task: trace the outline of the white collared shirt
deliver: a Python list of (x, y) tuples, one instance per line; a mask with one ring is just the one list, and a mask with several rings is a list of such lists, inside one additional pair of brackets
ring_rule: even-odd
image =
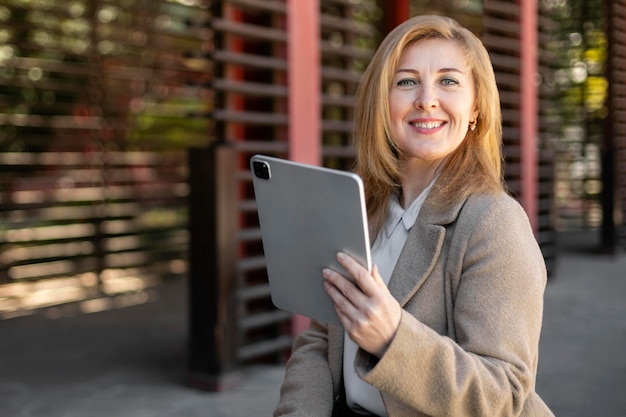
[[(433, 180), (425, 189), (411, 204), (407, 210), (403, 209), (399, 202), (399, 197), (395, 194), (391, 195), (387, 218), (372, 247), (372, 263), (377, 265), (380, 275), (387, 285), (409, 233), (430, 190), (435, 181)], [(358, 413), (371, 413), (377, 416), (387, 417), (387, 413), (379, 390), (361, 379), (355, 372), (354, 363), (358, 345), (344, 332), (344, 350), (343, 371), (347, 405)]]

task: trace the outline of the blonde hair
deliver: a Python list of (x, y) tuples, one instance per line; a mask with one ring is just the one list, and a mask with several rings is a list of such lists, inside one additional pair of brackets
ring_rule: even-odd
[(496, 192), (504, 189), (501, 146), (502, 134), (500, 102), (494, 73), (489, 56), (481, 41), (472, 33), (451, 18), (427, 15), (411, 18), (395, 28), (383, 40), (363, 75), (357, 93), (354, 122), (354, 143), (356, 150), (356, 172), (363, 178), (372, 235), (376, 236), (385, 219), (390, 194), (400, 190), (399, 156), (394, 144), (390, 127), (389, 94), (393, 79), (402, 55), (407, 48), (420, 40), (434, 38), (445, 39), (457, 42), (464, 54), (473, 77), (478, 118), (475, 130), (469, 130), (464, 140), (448, 159), (440, 174), (441, 180), (435, 186), (442, 187), (441, 183), (447, 184), (442, 193), (444, 197), (440, 204), (448, 204), (478, 192)]

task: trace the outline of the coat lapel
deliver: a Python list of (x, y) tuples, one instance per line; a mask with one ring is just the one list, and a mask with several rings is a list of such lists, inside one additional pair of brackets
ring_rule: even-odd
[(389, 282), (388, 287), (392, 295), (404, 306), (419, 289), (435, 265), (441, 251), (446, 231), (445, 225), (449, 224), (456, 219), (465, 201), (458, 202), (450, 206), (444, 207), (441, 203), (442, 187), (435, 184), (420, 211), (415, 223), (411, 229)]
[(411, 230), (391, 277), (388, 286), (392, 295), (400, 302), (401, 306), (405, 305), (420, 287), (434, 266), (439, 255), (445, 234), (445, 229), (441, 226), (421, 224), (418, 220)]

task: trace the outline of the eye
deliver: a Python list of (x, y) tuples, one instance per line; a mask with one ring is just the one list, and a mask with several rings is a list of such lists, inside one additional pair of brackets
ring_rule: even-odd
[(411, 78), (405, 78), (398, 81), (397, 80), (396, 86), (401, 87), (410, 87), (415, 86), (418, 84), (416, 80)]
[(454, 86), (459, 84), (459, 82), (453, 78), (452, 78), (447, 77), (440, 80), (440, 83), (445, 86)]

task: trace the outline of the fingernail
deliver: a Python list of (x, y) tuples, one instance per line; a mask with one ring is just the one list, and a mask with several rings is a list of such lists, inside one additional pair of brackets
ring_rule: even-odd
[(324, 277), (329, 277), (330, 275), (330, 270), (326, 268), (324, 268), (322, 272)]
[(337, 258), (340, 260), (342, 260), (346, 258), (346, 255), (342, 252), (338, 252), (337, 254)]

